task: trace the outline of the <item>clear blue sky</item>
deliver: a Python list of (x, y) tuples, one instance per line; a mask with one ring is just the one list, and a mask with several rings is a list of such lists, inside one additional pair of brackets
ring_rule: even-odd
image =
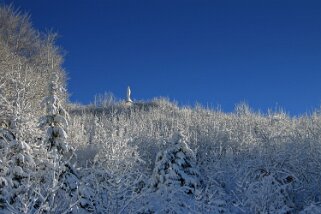
[(124, 96), (127, 85), (132, 87), (133, 99), (139, 100), (162, 96), (177, 100), (181, 104), (193, 104), (197, 101), (205, 105), (215, 106), (220, 105), (224, 111), (231, 111), (238, 102), (247, 101), (253, 109), (265, 111), (269, 108), (282, 107), (291, 114), (300, 114), (318, 108), (321, 103), (321, 0), (251, 0), (193, 0), (139, 0), (29, 0), (2, 0), (2, 2), (14, 2), (15, 6), (30, 13), (34, 26), (40, 30), (51, 29), (58, 32), (61, 36), (58, 42), (67, 52), (64, 66), (70, 77), (68, 86), (72, 101), (87, 103), (91, 102), (95, 94), (111, 91), (119, 98)]

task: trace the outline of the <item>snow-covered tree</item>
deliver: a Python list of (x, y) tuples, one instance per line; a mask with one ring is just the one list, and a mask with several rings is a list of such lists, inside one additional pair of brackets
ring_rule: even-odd
[(167, 143), (167, 148), (157, 154), (154, 170), (148, 187), (142, 191), (142, 198), (139, 199), (138, 206), (129, 206), (128, 211), (129, 212), (138, 208), (137, 213), (190, 213), (197, 210), (196, 201), (197, 195), (197, 191), (201, 189), (202, 185), (202, 181), (196, 162), (196, 158), (194, 152), (189, 147), (187, 139), (182, 130), (180, 130), (174, 134), (171, 141)]
[(242, 188), (245, 188), (242, 196), (244, 200), (243, 204), (249, 209), (251, 213), (288, 213), (292, 212), (295, 207), (294, 203), (289, 191), (295, 180), (293, 176), (287, 172), (282, 171), (282, 169), (274, 169), (261, 168), (254, 170), (250, 169), (247, 175), (248, 177), (244, 179)]
[(195, 194), (195, 189), (200, 186), (202, 182), (199, 171), (196, 164), (196, 158), (194, 152), (189, 148), (187, 140), (185, 136), (182, 131), (178, 131), (173, 137), (166, 150), (158, 153), (150, 185), (151, 188), (157, 191), (163, 188), (175, 188), (183, 189), (185, 193), (190, 194)]
[(66, 128), (67, 130), (69, 116), (67, 112), (63, 107), (57, 93), (63, 89), (58, 84), (58, 79), (57, 75), (53, 75), (52, 81), (49, 87), (49, 96), (44, 99), (43, 103), (46, 107), (46, 115), (40, 119), (40, 127), (47, 127), (44, 143), (48, 151), (48, 158), (44, 169), (51, 169), (43, 174), (46, 186), (52, 190), (47, 194), (46, 199), (42, 204), (42, 209), (54, 213), (60, 213), (77, 206), (78, 190), (79, 182), (79, 178), (76, 171), (70, 161), (74, 154), (72, 149), (66, 141), (67, 137)]
[[(12, 7), (0, 6), (0, 13), (0, 213), (167, 213), (321, 213), (321, 115), (319, 110), (310, 115), (291, 117), (283, 112), (269, 112), (265, 115), (254, 111), (246, 104), (239, 104), (233, 113), (226, 113), (199, 106), (195, 108), (183, 107), (164, 99), (133, 103), (129, 86), (123, 103), (117, 101), (112, 95), (106, 94), (97, 97), (94, 105), (84, 106), (77, 104), (66, 103), (65, 76), (61, 67), (62, 59), (59, 48), (54, 45), (55, 34), (45, 35), (32, 28), (28, 15), (15, 11)], [(45, 113), (42, 108), (38, 108), (39, 102), (45, 97), (46, 114), (41, 119), (41, 127), (46, 130), (45, 138), (41, 138), (36, 119)], [(73, 154), (78, 154), (77, 167), (82, 166), (79, 171), (70, 160)], [(179, 124), (183, 127), (188, 138), (181, 132), (175, 133)], [(70, 121), (64, 106), (70, 112), (72, 119)], [(163, 142), (174, 134), (172, 141), (165, 143)], [(72, 152), (70, 144), (76, 148), (76, 153)], [(67, 141), (67, 127), (70, 140)]]
[[(20, 138), (23, 136), (25, 142), (32, 140), (25, 137), (33, 137), (39, 132), (36, 130), (38, 117), (43, 113), (41, 108), (38, 108), (40, 102), (46, 94), (52, 70), (48, 69), (48, 59), (54, 59), (55, 67), (55, 71), (59, 77), (59, 85), (65, 85), (65, 74), (61, 67), (63, 59), (59, 48), (54, 45), (56, 37), (54, 33), (41, 33), (32, 26), (30, 19), (31, 15), (16, 9), (11, 5), (7, 6), (1, 3), (0, 10), (0, 72), (0, 86), (6, 99), (12, 108), (13, 116), (16, 117), (14, 121), (16, 124), (18, 133), (15, 137)], [(61, 97), (66, 98), (66, 92), (63, 92)], [(27, 134), (30, 136), (25, 136)]]
[(29, 190), (28, 182), (35, 168), (35, 164), (32, 156), (32, 152), (29, 145), (26, 143), (17, 139), (16, 135), (19, 131), (16, 126), (17, 113), (17, 109), (10, 100), (8, 100), (2, 90), (6, 81), (4, 81), (0, 88), (0, 113), (1, 117), (0, 120), (1, 124), (0, 131), (0, 203), (0, 212), (18, 211), (21, 212), (22, 207), (24, 207), (29, 198), (25, 196)]
[(0, 211), (5, 213), (18, 212), (22, 213), (30, 209), (30, 206), (32, 203), (30, 199), (33, 194), (31, 186), (34, 181), (34, 174), (36, 165), (34, 159), (32, 150), (30, 146), (26, 143), (22, 141), (17, 140), (14, 134), (8, 129), (4, 128), (0, 128), (0, 154), (1, 158), (0, 165)]
[(66, 110), (64, 109), (58, 96), (58, 91), (64, 90), (58, 85), (58, 76), (54, 74), (51, 82), (49, 86), (49, 95), (42, 101), (45, 106), (47, 115), (46, 115), (40, 119), (40, 127), (47, 127), (45, 142), (46, 146), (49, 151), (56, 149), (59, 154), (66, 154), (69, 150), (69, 146), (66, 140), (67, 138), (66, 129), (68, 125), (68, 120), (69, 116)]

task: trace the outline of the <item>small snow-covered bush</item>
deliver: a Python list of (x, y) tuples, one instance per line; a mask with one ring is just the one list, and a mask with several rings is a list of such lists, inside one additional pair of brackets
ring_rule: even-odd
[(249, 170), (247, 176), (243, 179), (241, 188), (243, 189), (242, 195), (243, 201), (244, 206), (249, 209), (251, 213), (287, 213), (292, 212), (295, 207), (291, 193), (290, 192), (294, 181), (295, 183), (295, 177), (287, 172), (276, 169), (262, 168), (254, 168)]
[(298, 213), (303, 214), (314, 214), (321, 213), (321, 206), (320, 202), (319, 204), (315, 204), (313, 203), (311, 204), (306, 207), (301, 211)]

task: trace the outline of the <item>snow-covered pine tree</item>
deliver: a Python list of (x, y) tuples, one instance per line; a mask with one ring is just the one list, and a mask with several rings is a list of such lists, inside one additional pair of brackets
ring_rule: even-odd
[(67, 112), (63, 107), (58, 96), (58, 91), (63, 89), (58, 85), (58, 77), (54, 72), (53, 75), (52, 80), (49, 86), (49, 95), (43, 101), (44, 106), (45, 104), (46, 110), (46, 115), (40, 118), (40, 127), (42, 128), (47, 127), (47, 131), (45, 141), (48, 151), (53, 151), (51, 150), (56, 149), (59, 154), (66, 154), (69, 150), (69, 146), (66, 141), (67, 135), (65, 129), (67, 129), (69, 116)]
[(165, 151), (162, 151), (157, 154), (155, 166), (151, 180), (150, 187), (156, 191), (162, 188), (166, 188), (167, 189), (173, 187), (174, 189), (178, 188), (182, 188), (186, 194), (195, 194), (195, 189), (200, 186), (202, 182), (198, 168), (196, 165), (196, 157), (193, 151), (188, 146), (186, 137), (181, 129), (178, 132), (174, 134), (172, 138), (172, 142), (168, 142), (169, 146)]
[(164, 151), (160, 151), (157, 155), (154, 169), (151, 180), (147, 188), (142, 193), (143, 197), (127, 209), (129, 213), (135, 210), (139, 213), (191, 213), (196, 212), (197, 208), (196, 203), (197, 193), (198, 189), (202, 187), (202, 181), (196, 162), (196, 158), (194, 152), (189, 148), (187, 139), (182, 130), (180, 130), (172, 136), (172, 141), (167, 143), (168, 147)]
[(66, 141), (67, 137), (66, 131), (68, 124), (68, 120), (69, 116), (66, 110), (64, 109), (58, 96), (59, 91), (63, 90), (58, 83), (58, 76), (53, 72), (52, 80), (49, 86), (49, 96), (44, 99), (43, 103), (46, 107), (46, 115), (40, 119), (40, 127), (47, 127), (46, 135), (44, 143), (48, 151), (48, 155), (49, 159), (45, 168), (50, 168), (54, 170), (43, 175), (50, 181), (45, 185), (49, 185), (53, 192), (45, 198), (49, 198), (44, 202), (42, 209), (52, 213), (60, 213), (72, 208), (71, 205), (76, 206), (76, 201), (78, 196), (77, 192), (79, 181), (76, 171), (70, 162), (71, 157), (73, 157), (73, 150)]

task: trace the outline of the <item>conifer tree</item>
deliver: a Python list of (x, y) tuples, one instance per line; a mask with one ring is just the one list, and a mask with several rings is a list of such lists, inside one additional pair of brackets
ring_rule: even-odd
[(178, 132), (173, 135), (171, 142), (168, 142), (168, 148), (163, 151), (161, 151), (157, 154), (155, 166), (150, 183), (147, 190), (145, 198), (140, 199), (138, 206), (134, 205), (128, 209), (137, 209), (137, 213), (191, 213), (196, 212), (195, 200), (197, 196), (197, 191), (202, 185), (202, 181), (196, 162), (196, 158), (194, 152), (189, 148), (187, 138), (180, 129)]
[(48, 151), (52, 151), (53, 149), (57, 150), (59, 154), (63, 154), (68, 152), (69, 147), (66, 141), (67, 135), (65, 129), (67, 128), (69, 115), (63, 107), (58, 96), (58, 90), (62, 90), (58, 83), (58, 76), (54, 74), (52, 80), (49, 86), (49, 96), (44, 99), (43, 103), (46, 107), (46, 113), (48, 114), (41, 118), (40, 127), (47, 127), (47, 135), (45, 141)]
[(175, 133), (170, 144), (168, 148), (164, 151), (159, 152), (156, 158), (155, 168), (154, 169), (152, 179), (150, 186), (156, 191), (164, 187), (166, 188), (171, 187), (176, 188), (180, 188), (184, 189), (184, 192), (188, 194), (194, 194), (196, 188), (200, 186), (202, 181), (201, 181), (199, 172), (196, 165), (196, 158), (194, 153), (189, 147), (187, 143), (187, 139), (181, 130)]
[[(70, 162), (71, 157), (73, 157), (73, 151), (66, 141), (67, 137), (66, 131), (68, 124), (68, 120), (69, 116), (65, 109), (64, 109), (58, 96), (59, 91), (63, 90), (58, 84), (58, 77), (54, 72), (53, 74), (52, 80), (49, 86), (49, 95), (43, 101), (46, 107), (46, 115), (40, 119), (40, 127), (47, 127), (44, 143), (48, 152), (48, 162), (46, 168), (53, 169), (53, 171), (45, 174), (47, 183), (53, 192), (48, 195), (43, 209), (49, 212), (56, 213), (60, 213), (65, 211), (71, 209), (70, 204), (76, 205), (75, 201), (77, 200), (78, 195), (77, 191), (79, 183), (78, 174)], [(60, 206), (56, 207), (58, 203)], [(56, 208), (53, 208), (54, 204)]]

